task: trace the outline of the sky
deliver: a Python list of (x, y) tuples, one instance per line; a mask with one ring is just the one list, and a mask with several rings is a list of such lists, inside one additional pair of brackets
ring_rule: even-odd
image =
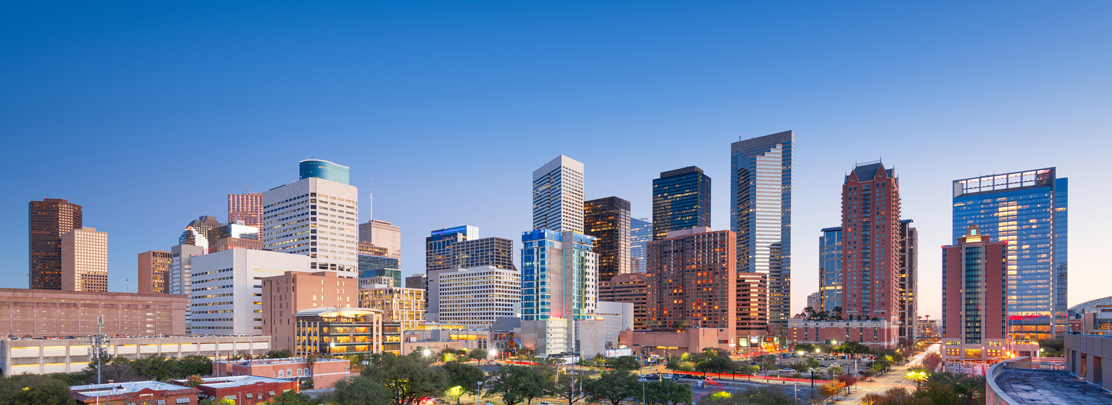
[(1069, 305), (1110, 295), (1109, 261), (1096, 254), (1109, 246), (1112, 221), (1106, 213), (1112, 128), (1112, 2), (980, 2), (390, 2), (5, 2), (0, 3), (0, 152), (9, 173), (0, 204), (0, 276), (2, 287), (26, 287), (28, 201), (63, 197), (84, 207), (84, 225), (109, 233), (110, 291), (136, 291), (137, 253), (171, 247), (189, 221), (204, 214), (226, 219), (228, 193), (260, 192), (292, 181), (302, 158), (327, 159), (350, 167), (352, 184), (360, 187), (360, 221), (368, 220), (367, 179), (374, 175), (374, 217), (402, 226), (402, 274), (423, 273), (425, 236), (432, 230), (465, 224), (479, 226), (482, 235), (514, 239), (531, 228), (531, 172), (562, 153), (585, 164), (586, 198), (617, 196), (631, 201), (634, 218), (651, 217), (651, 181), (664, 171), (696, 164), (712, 178), (712, 228), (729, 229), (729, 143), (791, 129), (795, 132), (792, 310), (801, 311), (807, 294), (817, 291), (819, 229), (840, 225), (840, 186), (855, 163), (881, 159), (900, 176), (903, 217), (913, 219), (920, 233), (920, 314), (941, 315), (940, 246), (951, 243), (951, 181), (967, 177), (1054, 166), (1070, 183)]

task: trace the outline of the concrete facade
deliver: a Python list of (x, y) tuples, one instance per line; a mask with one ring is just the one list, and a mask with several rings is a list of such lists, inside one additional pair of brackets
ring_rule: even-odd
[(263, 278), (261, 287), (262, 301), (262, 334), (272, 336), (275, 350), (294, 351), (294, 314), (307, 309), (329, 307), (350, 308), (358, 306), (358, 281), (352, 278), (340, 277), (335, 272), (321, 271), (312, 273), (288, 271), (283, 275)]
[(489, 265), (483, 266), (448, 270), (437, 272), (435, 285), (438, 296), (432, 300), (438, 301), (438, 322), (455, 323), (476, 326), (484, 326), (492, 324), (497, 318), (516, 316), (515, 310), (521, 302), (521, 274), (513, 269), (504, 269)]
[(813, 344), (827, 344), (836, 340), (839, 344), (848, 341), (854, 341), (874, 349), (895, 349), (898, 345), (898, 322), (891, 322), (886, 320), (864, 321), (812, 321), (800, 318), (791, 318), (789, 322), (787, 343), (792, 344), (806, 343)]
[(192, 273), (190, 301), (190, 328), (192, 334), (248, 335), (263, 335), (262, 279), (284, 274), (289, 271), (309, 272), (310, 257), (303, 255), (257, 250), (234, 249), (192, 258)]
[(358, 233), (358, 242), (369, 243), (386, 249), (386, 256), (397, 259), (401, 258), (400, 252), (401, 246), (401, 229), (390, 222), (374, 219), (372, 219), (367, 222), (359, 224)]
[(298, 378), (313, 379), (313, 389), (331, 388), (336, 382), (350, 378), (350, 361), (343, 359), (332, 359), (324, 358), (316, 359), (311, 368), (307, 362), (306, 358), (300, 357), (292, 357), (294, 358), (238, 360), (213, 362), (213, 376), (234, 376), (245, 375), (263, 377), (291, 379)]
[(616, 275), (608, 281), (599, 281), (599, 301), (616, 302), (627, 302), (633, 304), (633, 328), (639, 330), (645, 329), (646, 321), (648, 314), (647, 304), (649, 300), (648, 278), (650, 275), (646, 273), (628, 273)]
[(901, 205), (899, 180), (892, 168), (886, 169), (880, 161), (856, 166), (845, 178), (842, 188), (843, 269), (842, 312), (844, 317), (878, 318), (897, 322), (900, 318), (900, 291), (901, 245), (900, 228)]
[(685, 353), (697, 353), (709, 348), (721, 349), (730, 352), (734, 349), (729, 345), (734, 331), (724, 328), (689, 328), (681, 331), (641, 331), (629, 330), (621, 332), (619, 339), (620, 344), (634, 348), (635, 353), (643, 349), (646, 353), (662, 355), (679, 355)]
[(68, 291), (83, 291), (108, 292), (108, 234), (104, 232), (98, 232), (96, 228), (82, 227), (69, 232), (61, 237), (62, 276), (61, 281), (61, 289)]
[(652, 299), (649, 303), (649, 328), (655, 330), (680, 330), (689, 327), (726, 329), (735, 334), (737, 323), (736, 309), (737, 279), (735, 252), (736, 237), (731, 230), (713, 231), (704, 227), (669, 232), (666, 239), (648, 242), (648, 272), (654, 276), (648, 278)]
[(301, 255), (309, 259), (309, 269), (335, 271), (355, 277), (358, 265), (357, 257), (358, 229), (358, 188), (343, 183), (312, 177), (272, 189), (263, 193), (263, 220), (262, 237), (264, 248), (271, 251)]
[(120, 336), (185, 335), (186, 297), (181, 295), (96, 292), (86, 292), (28, 289), (0, 289), (0, 336), (17, 337), (43, 337), (88, 336), (97, 333), (97, 316), (104, 316), (103, 333)]
[(169, 293), (169, 278), (172, 255), (170, 252), (159, 250), (157, 251), (150, 251), (139, 254), (137, 266), (138, 270), (138, 293), (160, 293), (165, 294)]
[(1099, 385), (1106, 390), (1112, 390), (1112, 341), (1112, 337), (1093, 335), (1066, 335), (1064, 345), (1066, 361), (1066, 367), (1069, 372), (1091, 383)]
[[(123, 357), (133, 360), (157, 354), (178, 358), (193, 355), (197, 355), (217, 359), (228, 358), (239, 354), (262, 355), (271, 349), (270, 336), (222, 336), (184, 337), (113, 338), (107, 346), (107, 355), (111, 357)], [(0, 339), (0, 372), (5, 376), (26, 374), (76, 373), (86, 368), (90, 361), (90, 341), (84, 337), (75, 339)]]
[(993, 241), (991, 237), (980, 233), (979, 227), (972, 225), (967, 231), (965, 236), (959, 238), (959, 244), (952, 246), (943, 246), (943, 287), (942, 360), (947, 361), (990, 362), (1005, 357), (1010, 344), (1006, 331), (1007, 306), (1005, 300), (1008, 276), (1005, 269), (1007, 262), (1005, 254), (1008, 243), (1004, 241)]
[(533, 230), (547, 230), (559, 232), (570, 231), (580, 233), (584, 233), (584, 206), (585, 202), (584, 181), (584, 164), (562, 154), (533, 172)]
[(425, 318), (425, 291), (421, 289), (402, 288), (379, 284), (374, 284), (367, 288), (361, 288), (358, 292), (358, 307), (382, 310), (385, 317), (383, 321), (399, 323), (404, 331), (416, 330)]

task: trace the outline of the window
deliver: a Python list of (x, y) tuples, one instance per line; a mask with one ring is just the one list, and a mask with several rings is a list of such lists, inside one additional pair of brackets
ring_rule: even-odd
[(283, 378), (284, 376), (284, 370), (278, 370), (278, 376), (279, 378)]

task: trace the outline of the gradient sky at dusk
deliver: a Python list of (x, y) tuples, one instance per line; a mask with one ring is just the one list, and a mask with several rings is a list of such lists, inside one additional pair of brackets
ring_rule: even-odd
[(360, 221), (367, 221), (366, 178), (374, 174), (375, 216), (403, 228), (403, 274), (423, 272), (424, 238), (431, 229), (467, 224), (480, 227), (482, 235), (515, 239), (531, 227), (531, 172), (561, 153), (584, 163), (587, 199), (617, 195), (632, 202), (634, 217), (651, 217), (651, 182), (660, 172), (697, 164), (713, 179), (713, 228), (729, 229), (729, 143), (789, 129), (796, 132), (793, 313), (818, 286), (817, 239), (821, 228), (840, 225), (840, 184), (854, 163), (881, 159), (900, 176), (904, 218), (912, 218), (920, 231), (920, 314), (940, 315), (940, 246), (951, 242), (951, 180), (979, 175), (1054, 166), (1070, 180), (1070, 305), (1112, 294), (1108, 250), (1112, 225), (1108, 212), (1112, 126), (1112, 13), (1111, 2), (845, 2), (756, 4), (752, 2), (410, 2), (376, 3), (212, 2), (0, 2), (0, 135), (7, 174), (0, 211), (0, 286), (26, 287), (28, 200), (63, 197), (84, 207), (84, 224), (109, 233), (111, 291), (136, 290), (136, 254), (172, 246), (189, 220), (208, 213), (226, 221), (226, 193), (267, 190), (295, 178), (299, 159), (320, 158), (347, 165), (362, 197)]

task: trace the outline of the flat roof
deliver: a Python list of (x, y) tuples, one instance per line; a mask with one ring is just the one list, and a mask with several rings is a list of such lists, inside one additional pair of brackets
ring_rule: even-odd
[(1099, 386), (1076, 377), (1065, 371), (1055, 370), (1015, 369), (1007, 369), (996, 377), (996, 382), (1002, 391), (1020, 404), (1061, 404), (1112, 405), (1112, 394)]
[(129, 382), (106, 384), (97, 384), (73, 386), (69, 387), (72, 392), (89, 397), (96, 397), (108, 395), (115, 395), (133, 393), (146, 389), (157, 391), (166, 391), (189, 390), (189, 387), (156, 381), (139, 381), (135, 382)]
[[(201, 385), (212, 388), (224, 388), (248, 385), (259, 383), (288, 383), (292, 380), (255, 376), (244, 376), (209, 377), (203, 379)], [(186, 381), (184, 380), (173, 380), (176, 381)]]

